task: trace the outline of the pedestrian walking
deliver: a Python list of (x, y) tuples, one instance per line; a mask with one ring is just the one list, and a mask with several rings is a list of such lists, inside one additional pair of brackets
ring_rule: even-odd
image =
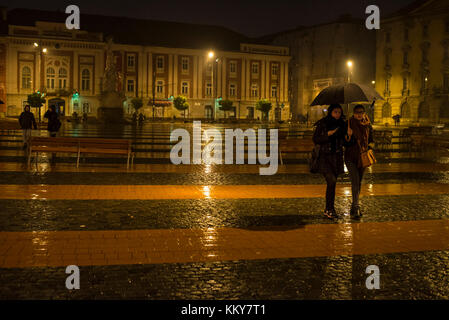
[(37, 126), (34, 115), (30, 110), (30, 106), (26, 105), (24, 109), (24, 110), (19, 117), (19, 123), (23, 132), (23, 148), (25, 149), (27, 146), (29, 142), (33, 127), (36, 131), (37, 127)]
[(326, 116), (314, 124), (315, 128), (313, 139), (314, 143), (320, 146), (318, 158), (318, 173), (322, 173), (327, 183), (326, 194), (326, 208), (323, 214), (328, 218), (332, 219), (339, 218), (334, 206), (336, 185), (338, 176), (344, 173), (343, 147), (346, 133), (345, 118), (342, 107), (338, 104), (332, 104), (329, 108)]
[(352, 190), (352, 204), (350, 214), (352, 218), (360, 218), (362, 215), (359, 204), (359, 199), (363, 176), (365, 168), (362, 162), (361, 154), (369, 149), (372, 149), (374, 144), (373, 139), (373, 129), (368, 116), (366, 115), (364, 105), (356, 105), (353, 110), (353, 116), (348, 121), (347, 135), (345, 138), (345, 156), (344, 154), (345, 163), (350, 175)]
[(51, 137), (56, 137), (57, 134), (61, 126), (61, 123), (57, 112), (55, 106), (51, 105), (48, 111), (44, 114), (44, 117), (48, 119), (47, 129), (49, 132)]

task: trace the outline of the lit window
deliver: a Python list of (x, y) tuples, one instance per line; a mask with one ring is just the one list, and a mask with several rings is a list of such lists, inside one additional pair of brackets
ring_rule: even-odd
[(234, 84), (230, 84), (229, 89), (229, 95), (233, 97), (236, 96), (236, 85)]
[(47, 88), (52, 89), (54, 89), (55, 85), (55, 71), (54, 69), (50, 67), (49, 69), (48, 67), (46, 71), (47, 75)]
[(31, 87), (31, 70), (28, 66), (24, 66), (22, 70), (22, 88), (25, 89), (30, 89)]
[(162, 94), (163, 92), (164, 85), (164, 81), (160, 80), (157, 80), (156, 83), (156, 91), (158, 94)]
[(127, 91), (130, 92), (134, 92), (134, 80), (131, 80), (131, 79), (127, 81)]
[(82, 77), (81, 88), (83, 91), (89, 91), (90, 89), (90, 71), (87, 69), (83, 69), (82, 73)]
[(135, 55), (128, 55), (127, 58), (127, 66), (130, 68), (134, 68), (135, 66)]
[(277, 96), (277, 86), (272, 86), (271, 89), (271, 96), (274, 98), (278, 97)]
[(252, 84), (251, 89), (251, 96), (253, 97), (257, 97), (259, 96), (258, 89), (258, 85), (256, 84)]
[(259, 72), (259, 63), (255, 62), (252, 63), (252, 67), (251, 69), (253, 74), (258, 74)]
[(189, 86), (188, 82), (182, 82), (182, 84), (181, 91), (183, 95), (187, 95), (189, 90)]
[(59, 77), (59, 88), (61, 89), (65, 89), (67, 85), (67, 70), (64, 68), (60, 68), (59, 71), (58, 75)]
[(212, 96), (212, 84), (210, 83), (206, 83), (206, 96)]
[(236, 73), (236, 62), (230, 62), (230, 73)]

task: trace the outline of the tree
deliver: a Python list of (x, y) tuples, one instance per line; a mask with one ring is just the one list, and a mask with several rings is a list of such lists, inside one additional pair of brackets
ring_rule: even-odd
[(227, 118), (227, 112), (233, 110), (233, 102), (230, 100), (222, 100), (219, 102), (220, 106), (219, 109), (225, 112), (225, 118)]
[(141, 109), (143, 105), (143, 101), (142, 98), (136, 97), (131, 100), (131, 103), (137, 114), (140, 107)]
[(39, 121), (40, 123), (41, 121), (40, 108), (41, 108), (44, 103), (45, 105), (46, 100), (42, 97), (45, 96), (39, 92), (36, 92), (29, 95), (28, 96), (27, 102), (30, 106), (30, 107), (38, 109)]
[(173, 99), (173, 104), (176, 109), (184, 112), (184, 119), (185, 117), (185, 109), (186, 111), (189, 107), (189, 105), (187, 101), (187, 98), (183, 96), (177, 96), (177, 97)]
[(256, 104), (256, 109), (262, 112), (264, 116), (264, 119), (268, 120), (268, 114), (271, 109), (272, 109), (272, 105), (271, 102), (265, 99), (261, 99), (263, 100), (259, 100)]

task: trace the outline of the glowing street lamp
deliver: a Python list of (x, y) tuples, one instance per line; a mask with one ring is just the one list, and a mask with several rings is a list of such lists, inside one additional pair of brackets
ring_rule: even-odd
[(47, 53), (47, 48), (43, 48), (42, 51), (43, 53)]
[(347, 61), (348, 73), (348, 83), (350, 83), (350, 75), (352, 70), (353, 64), (354, 63), (350, 60)]
[[(211, 63), (211, 83), (212, 95), (213, 103), (214, 117), (214, 121), (216, 118), (216, 107), (214, 89), (214, 62), (212, 59), (213, 59), (215, 55), (213, 51), (209, 51), (208, 56), (209, 60), (212, 60)], [(218, 58), (214, 61), (216, 62), (218, 62)]]

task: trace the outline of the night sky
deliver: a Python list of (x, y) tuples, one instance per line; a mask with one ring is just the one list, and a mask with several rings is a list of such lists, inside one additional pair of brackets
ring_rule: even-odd
[(251, 37), (256, 37), (298, 27), (299, 25), (305, 26), (332, 21), (342, 14), (349, 13), (356, 17), (365, 18), (365, 8), (372, 3), (380, 6), (381, 16), (389, 14), (414, 1), (414, 0), (282, 0), (263, 1), (259, 0), (229, 0), (225, 1), (211, 0), (134, 0), (130, 1), (120, 0), (97, 1), (93, 0), (78, 0), (74, 1), (48, 0), (43, 1), (29, 0), (5, 0), (2, 5), (11, 8), (32, 8), (44, 10), (57, 10), (64, 11), (67, 5), (74, 4), (80, 6), (82, 27), (82, 12), (106, 15), (121, 16), (192, 23), (222, 25)]

